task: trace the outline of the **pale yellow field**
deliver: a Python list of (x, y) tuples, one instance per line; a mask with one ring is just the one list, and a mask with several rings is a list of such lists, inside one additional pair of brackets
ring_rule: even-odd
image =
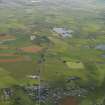
[(84, 66), (82, 62), (68, 62), (66, 63), (69, 68), (74, 69), (84, 69)]

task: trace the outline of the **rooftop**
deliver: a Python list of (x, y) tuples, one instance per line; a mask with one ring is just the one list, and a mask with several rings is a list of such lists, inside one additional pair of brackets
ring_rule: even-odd
[(53, 28), (53, 31), (57, 32), (59, 34), (64, 37), (68, 37), (67, 36), (71, 37), (73, 35), (71, 35), (73, 31), (71, 30), (67, 30), (64, 28)]

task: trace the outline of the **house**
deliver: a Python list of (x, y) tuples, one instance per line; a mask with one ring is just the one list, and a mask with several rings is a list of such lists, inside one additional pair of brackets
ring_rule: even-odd
[(40, 77), (36, 75), (30, 75), (26, 77), (29, 77), (27, 78), (34, 79), (39, 79)]
[(62, 37), (64, 38), (65, 37), (72, 37), (72, 35), (73, 31), (71, 30), (67, 30), (64, 28), (53, 28), (53, 31), (57, 33)]
[(36, 39), (36, 36), (32, 35), (31, 34), (30, 39), (32, 41)]

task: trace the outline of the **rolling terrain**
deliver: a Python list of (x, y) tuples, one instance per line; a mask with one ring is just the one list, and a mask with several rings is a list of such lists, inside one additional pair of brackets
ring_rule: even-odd
[[(55, 1), (49, 0), (0, 0), (0, 105), (104, 105), (105, 103), (105, 66), (105, 10), (105, 4), (104, 0), (57, 0)], [(60, 31), (58, 30), (55, 31), (54, 29), (60, 29)]]

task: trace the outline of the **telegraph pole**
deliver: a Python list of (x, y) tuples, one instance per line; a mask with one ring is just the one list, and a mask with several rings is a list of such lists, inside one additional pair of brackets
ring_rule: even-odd
[(40, 94), (41, 86), (41, 71), (43, 70), (44, 60), (45, 62), (44, 54), (41, 53), (39, 56), (39, 58), (37, 62), (38, 68), (37, 67), (38, 71), (38, 76), (39, 74), (38, 83), (39, 81), (38, 90), (38, 105), (41, 105), (40, 99), (41, 97), (41, 92)]
[(38, 69), (37, 67), (38, 71), (39, 79), (38, 77), (39, 81), (38, 79), (39, 83), (38, 90), (38, 105), (41, 105), (41, 100), (40, 102), (41, 96), (41, 92), (40, 94), (41, 90), (40, 92), (41, 88), (41, 76), (42, 72), (44, 69), (43, 65), (44, 67), (44, 63), (46, 59), (45, 58), (45, 54), (51, 46), (50, 45), (49, 43), (47, 46), (48, 47), (44, 49), (39, 55), (39, 57), (37, 61)]

